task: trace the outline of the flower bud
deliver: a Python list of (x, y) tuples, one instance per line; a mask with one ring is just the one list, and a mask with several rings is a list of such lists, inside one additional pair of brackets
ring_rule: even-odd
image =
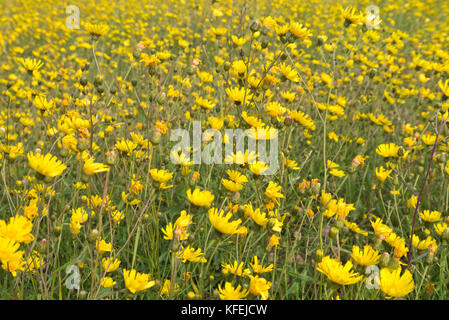
[(426, 257), (425, 263), (430, 266), (431, 265), (434, 263), (434, 259), (435, 257), (434, 253), (430, 252), (429, 253)]
[(110, 166), (114, 165), (116, 161), (117, 157), (117, 153), (113, 150), (107, 153), (106, 164)]
[(388, 267), (395, 270), (396, 269), (399, 267), (399, 259), (393, 257), (389, 262)]
[(339, 233), (339, 229), (335, 227), (332, 227), (330, 230), (329, 235), (331, 239), (335, 240), (337, 237)]
[(381, 256), (379, 263), (379, 265), (383, 268), (388, 266), (390, 261), (390, 254), (388, 252), (384, 252)]
[(141, 51), (138, 49), (136, 49), (135, 51), (134, 49), (133, 56), (135, 59), (139, 59), (141, 55)]
[(258, 20), (256, 20), (251, 24), (250, 29), (253, 33), (254, 33), (258, 31), (259, 31), (260, 27), (260, 24)]
[(449, 228), (446, 228), (442, 233), (442, 239), (447, 242), (449, 242)]
[(77, 149), (81, 151), (83, 151), (88, 149), (90, 145), (90, 141), (89, 140), (85, 138), (82, 138), (78, 140), (77, 145)]
[(46, 239), (42, 239), (39, 243), (38, 242), (36, 247), (38, 252), (42, 254), (43, 254), (47, 253), (48, 247), (48, 241)]
[(97, 229), (93, 229), (89, 234), (88, 237), (88, 241), (91, 243), (95, 243), (98, 237), (99, 232), (98, 231)]
[(83, 75), (84, 76), (81, 76), (79, 83), (80, 81), (80, 83), (83, 87), (87, 85), (88, 81), (87, 77)]
[(64, 146), (63, 145), (61, 149), (60, 147), (59, 154), (62, 156), (60, 157), (65, 157), (67, 156), (69, 152), (68, 148), (67, 148)]
[(341, 230), (344, 226), (344, 220), (339, 218), (338, 218), (335, 223), (335, 227), (339, 230)]
[(267, 35), (269, 31), (269, 28), (268, 27), (264, 25), (264, 27), (263, 25), (260, 31), (262, 35)]
[(161, 135), (159, 130), (154, 130), (151, 136), (150, 137), (150, 141), (153, 145), (157, 145), (159, 144), (161, 139)]
[(85, 300), (87, 297), (87, 292), (85, 290), (81, 290), (78, 295), (78, 298), (81, 300)]

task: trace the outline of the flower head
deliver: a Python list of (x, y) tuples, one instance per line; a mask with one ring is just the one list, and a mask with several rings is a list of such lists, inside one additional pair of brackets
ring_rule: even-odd
[(193, 204), (199, 207), (206, 206), (206, 207), (210, 206), (213, 201), (215, 197), (214, 196), (211, 192), (206, 190), (205, 191), (201, 191), (199, 190), (201, 189), (197, 188), (192, 193), (191, 189), (187, 189), (187, 196), (189, 201)]
[(134, 294), (137, 292), (145, 290), (150, 288), (154, 286), (156, 282), (151, 280), (151, 276), (149, 274), (141, 273), (140, 273), (133, 269), (131, 270), (124, 269), (123, 272), (124, 280), (126, 288), (132, 293)]
[(347, 261), (344, 267), (339, 260), (330, 258), (329, 256), (325, 256), (318, 265), (316, 269), (327, 276), (331, 281), (341, 285), (347, 285), (356, 283), (362, 280), (363, 276), (351, 270), (353, 265), (351, 261)]
[(63, 163), (54, 156), (48, 153), (45, 156), (39, 153), (34, 154), (33, 152), (29, 152), (27, 155), (30, 167), (36, 171), (43, 176), (52, 178), (61, 175), (63, 171), (67, 168)]
[(225, 212), (223, 210), (219, 210), (215, 208), (210, 208), (208, 212), (209, 220), (213, 227), (218, 231), (224, 234), (228, 234), (228, 235), (232, 234), (247, 235), (247, 228), (241, 225), (242, 221), (240, 219), (232, 221), (228, 221), (232, 218), (232, 213), (228, 212), (225, 216)]
[(224, 286), (224, 289), (219, 283), (218, 288), (218, 293), (221, 300), (244, 300), (244, 298), (248, 295), (248, 291), (243, 289), (242, 289), (241, 285), (238, 285), (235, 289), (230, 282), (226, 282)]
[(389, 297), (402, 297), (410, 293), (414, 288), (414, 281), (411, 273), (407, 268), (401, 276), (402, 269), (398, 268), (393, 270), (389, 268), (383, 268), (380, 272), (380, 281), (379, 285), (381, 290)]

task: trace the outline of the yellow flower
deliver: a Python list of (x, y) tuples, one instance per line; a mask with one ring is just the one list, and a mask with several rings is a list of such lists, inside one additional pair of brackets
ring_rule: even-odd
[(108, 258), (103, 258), (102, 261), (102, 268), (108, 272), (108, 273), (113, 272), (117, 270), (121, 263), (122, 262), (118, 259)]
[(152, 179), (162, 184), (167, 182), (172, 179), (173, 175), (173, 173), (171, 173), (165, 170), (151, 169), (150, 172)]
[(316, 269), (328, 277), (332, 281), (338, 284), (343, 285), (347, 285), (356, 283), (362, 280), (363, 276), (358, 274), (351, 270), (353, 265), (351, 261), (346, 262), (344, 267), (339, 260), (330, 258), (329, 256), (325, 256), (318, 265)]
[(411, 198), (407, 200), (407, 207), (410, 208), (414, 208), (412, 209), (416, 208), (417, 201), (417, 197), (415, 196), (411, 196)]
[(276, 247), (280, 244), (279, 241), (280, 237), (274, 234), (270, 237), (267, 247), (267, 248)]
[(43, 66), (43, 62), (37, 59), (25, 58), (27, 59), (21, 58), (19, 61), (26, 70), (31, 73), (35, 71), (37, 71)]
[(256, 175), (260, 175), (269, 168), (269, 165), (264, 163), (260, 161), (256, 161), (256, 162), (249, 165), (249, 169), (252, 173)]
[(23, 266), (25, 262), (23, 260), (24, 251), (18, 251), (20, 244), (12, 240), (4, 238), (0, 236), (0, 261), (4, 270), (9, 271), (15, 276), (17, 270), (23, 270)]
[(206, 99), (200, 98), (202, 97), (197, 97), (195, 101), (195, 103), (199, 106), (204, 109), (209, 110), (215, 107), (215, 103)]
[(438, 234), (439, 235), (441, 236), (443, 233), (448, 227), (448, 225), (447, 224), (443, 222), (444, 223), (439, 223), (434, 225), (435, 230)]
[(24, 216), (20, 215), (16, 215), (13, 217), (11, 217), (8, 224), (4, 220), (0, 220), (0, 237), (20, 243), (24, 243), (27, 244), (34, 240), (34, 235), (33, 237), (32, 230), (33, 226), (31, 221)]
[(438, 83), (439, 86), (443, 93), (446, 97), (449, 97), (449, 79), (448, 79), (443, 83), (444, 82), (440, 79)]
[(362, 266), (366, 266), (375, 265), (379, 262), (381, 256), (378, 251), (373, 249), (370, 245), (365, 245), (362, 252), (358, 246), (354, 245), (352, 249), (352, 251), (351, 258), (358, 264)]
[(290, 33), (297, 39), (304, 39), (308, 38), (311, 34), (310, 30), (309, 30), (302, 24), (300, 24), (296, 22), (290, 22), (289, 29)]
[(282, 187), (276, 183), (271, 181), (270, 180), (269, 184), (266, 189), (264, 194), (267, 197), (271, 200), (275, 202), (279, 205), (279, 203), (277, 200), (277, 198), (284, 198), (284, 195), (279, 192), (279, 191)]
[(411, 292), (414, 288), (414, 281), (411, 273), (407, 268), (401, 277), (401, 267), (394, 270), (387, 268), (383, 268), (380, 272), (380, 281), (379, 285), (381, 290), (389, 297), (401, 297), (405, 296)]
[(92, 157), (89, 157), (84, 163), (83, 168), (83, 172), (87, 175), (92, 175), (96, 173), (105, 172), (109, 171), (109, 166), (106, 165), (101, 163), (97, 163), (93, 162), (96, 160)]
[(246, 123), (252, 127), (259, 128), (263, 126), (264, 125), (263, 121), (254, 116), (249, 116), (246, 111), (243, 111), (241, 115), (243, 119)]
[(249, 290), (252, 295), (261, 297), (261, 300), (267, 300), (269, 295), (268, 291), (271, 287), (272, 283), (263, 278), (261, 278), (257, 275), (255, 276), (249, 275), (250, 279), (251, 279), (250, 283), (250, 287)]
[(33, 250), (32, 254), (31, 254), (26, 263), (26, 265), (25, 270), (31, 272), (33, 275), (35, 271), (41, 267), (44, 262), (43, 258), (41, 257), (39, 252), (34, 250)]
[(356, 223), (347, 221), (348, 220), (344, 220), (344, 223), (347, 228), (352, 231), (356, 233), (360, 234), (364, 236), (368, 236), (368, 232), (365, 231), (360, 229), (358, 225)]
[[(243, 87), (239, 88), (228, 88), (225, 90), (229, 98), (237, 104), (241, 104), (245, 98), (245, 88)], [(252, 98), (252, 94), (249, 93), (249, 91), (246, 91), (246, 104)]]
[[(171, 280), (169, 279), (167, 279), (165, 280), (160, 292), (161, 295), (170, 295), (171, 285)], [(180, 291), (179, 286), (176, 282), (174, 285), (173, 292), (175, 293)]]
[(124, 280), (126, 288), (132, 293), (134, 294), (137, 292), (145, 290), (150, 288), (154, 286), (155, 285), (155, 281), (151, 281), (151, 277), (149, 274), (141, 273), (140, 273), (133, 269), (131, 270), (124, 269), (123, 272)]
[(232, 263), (234, 264), (222, 263), (222, 273), (225, 274), (231, 273), (232, 274), (239, 276), (249, 276), (251, 273), (250, 269), (247, 268), (243, 269), (244, 263), (242, 262), (241, 261), (238, 265), (236, 260)]
[(97, 24), (86, 23), (85, 28), (88, 33), (93, 36), (100, 37), (106, 35), (109, 30), (109, 26), (103, 23)]
[(27, 155), (30, 167), (32, 168), (40, 174), (44, 176), (52, 178), (61, 175), (63, 171), (67, 168), (63, 163), (54, 156), (48, 153), (45, 156), (39, 153), (34, 154), (33, 152), (29, 152)]
[(82, 208), (78, 208), (76, 209), (72, 209), (72, 212), (71, 221), (75, 223), (84, 223), (88, 218), (88, 213)]
[(270, 272), (273, 270), (273, 264), (271, 264), (266, 267), (264, 267), (258, 263), (258, 258), (259, 257), (255, 256), (253, 258), (253, 263), (250, 263), (251, 268), (252, 268), (254, 273), (259, 273), (259, 274), (263, 273)]
[(102, 239), (99, 243), (97, 239), (96, 246), (97, 250), (100, 255), (106, 252), (111, 252), (112, 248), (112, 247), (111, 243), (107, 243), (106, 241)]
[(244, 300), (244, 298), (248, 295), (248, 291), (241, 288), (241, 285), (238, 285), (235, 289), (230, 282), (226, 282), (224, 287), (223, 289), (219, 283), (218, 288), (218, 293), (221, 300)]
[(401, 148), (393, 143), (388, 143), (390, 144), (383, 144), (379, 145), (377, 149), (376, 148), (376, 153), (382, 156), (383, 157), (398, 157), (398, 151)]
[(232, 192), (237, 192), (243, 189), (243, 185), (227, 179), (222, 179), (222, 185), (228, 190)]
[(293, 82), (299, 82), (300, 79), (298, 75), (297, 71), (287, 64), (281, 63), (278, 68), (279, 70), (282, 74), (284, 78), (289, 80)]
[(352, 24), (357, 25), (362, 24), (364, 20), (364, 17), (362, 13), (357, 13), (357, 9), (351, 6), (343, 10), (343, 8), (340, 10), (342, 10), (342, 14), (345, 21), (345, 26), (348, 26)]
[(214, 196), (211, 192), (206, 190), (204, 191), (200, 191), (200, 189), (196, 188), (192, 194), (191, 189), (187, 189), (187, 196), (189, 201), (193, 204), (200, 207), (204, 206), (209, 207), (213, 201), (215, 197)]
[(208, 261), (207, 260), (203, 255), (201, 248), (196, 249), (196, 250), (189, 245), (186, 248), (182, 248), (177, 254), (178, 258), (184, 263), (187, 261), (204, 263)]
[(238, 37), (234, 35), (233, 34), (231, 38), (234, 44), (239, 47), (243, 46), (247, 41), (249, 39), (245, 38), (238, 38)]
[(247, 228), (241, 225), (242, 222), (241, 219), (235, 220), (231, 222), (229, 221), (233, 215), (230, 211), (226, 215), (222, 209), (220, 212), (215, 208), (210, 208), (208, 212), (209, 221), (216, 230), (224, 234), (228, 234), (228, 235), (232, 234), (247, 235)]
[(121, 138), (115, 145), (115, 147), (119, 150), (124, 153), (127, 153), (128, 156), (131, 155), (132, 151), (136, 148), (137, 148), (138, 144), (130, 140)]
[(113, 287), (115, 284), (116, 286), (116, 281), (115, 281), (110, 277), (104, 277), (101, 282), (102, 287), (106, 288)]
[(181, 241), (187, 239), (189, 235), (187, 231), (188, 226), (193, 223), (191, 219), (191, 217), (184, 209), (181, 213), (180, 217), (175, 221), (174, 225), (170, 222), (166, 227), (161, 229), (164, 235), (165, 236), (163, 236), (165, 240), (172, 240), (174, 235), (175, 237)]
[(421, 219), (427, 222), (433, 223), (441, 220), (441, 212), (437, 211), (424, 210), (424, 211), (420, 213), (420, 215)]
[(233, 170), (227, 170), (226, 172), (231, 180), (237, 183), (244, 184), (242, 183), (248, 182), (248, 180), (246, 176), (237, 171)]
[(376, 175), (377, 179), (381, 182), (385, 181), (389, 176), (392, 171), (393, 171), (392, 169), (388, 170), (385, 170), (383, 166), (379, 167), (381, 168), (376, 168)]
[(141, 56), (141, 62), (143, 62), (145, 66), (150, 67), (155, 67), (158, 63), (162, 62), (157, 58), (157, 56), (153, 54), (153, 55), (150, 56), (144, 53), (142, 53)]
[(267, 224), (269, 220), (266, 215), (266, 213), (260, 212), (262, 211), (258, 208), (254, 210), (251, 203), (245, 206), (245, 208), (244, 213), (245, 211), (245, 217), (249, 216), (256, 224), (262, 227), (266, 227)]
[(247, 72), (247, 68), (243, 60), (235, 60), (232, 64), (232, 73), (239, 79), (244, 79), (246, 76)]

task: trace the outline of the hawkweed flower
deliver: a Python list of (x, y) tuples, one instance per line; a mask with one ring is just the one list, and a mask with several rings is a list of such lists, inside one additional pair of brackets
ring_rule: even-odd
[(202, 191), (201, 192), (199, 188), (196, 188), (192, 193), (191, 189), (187, 189), (187, 196), (189, 201), (196, 206), (201, 207), (205, 206), (206, 207), (210, 206), (213, 201), (215, 197), (214, 196), (211, 192), (206, 190)]
[(63, 171), (67, 168), (63, 163), (54, 156), (48, 153), (45, 156), (39, 153), (34, 154), (33, 152), (28, 152), (27, 156), (30, 167), (43, 176), (51, 178), (61, 175)]
[(235, 289), (230, 282), (226, 282), (223, 289), (219, 283), (218, 288), (218, 294), (221, 300), (244, 300), (244, 299), (248, 294), (248, 290), (242, 289), (241, 285), (238, 285)]
[(228, 221), (233, 217), (231, 211), (226, 214), (223, 210), (219, 210), (215, 208), (210, 208), (208, 212), (209, 221), (215, 229), (221, 233), (230, 235), (233, 234), (246, 235), (248, 231), (246, 227), (241, 225), (242, 221), (240, 219), (232, 221)]
[(19, 61), (26, 70), (30, 73), (32, 73), (39, 70), (43, 65), (43, 63), (41, 60), (28, 58), (21, 58)]
[(380, 270), (380, 281), (379, 285), (381, 290), (387, 295), (387, 298), (397, 297), (401, 297), (405, 296), (411, 292), (414, 288), (414, 282), (413, 277), (410, 271), (407, 268), (401, 276), (402, 271), (400, 267), (392, 271), (390, 268), (384, 268)]
[(328, 279), (335, 283), (342, 285), (347, 285), (354, 284), (362, 280), (363, 276), (351, 270), (353, 265), (351, 261), (347, 261), (344, 267), (339, 260), (330, 258), (329, 256), (325, 256), (317, 266), (316, 269), (328, 277)]
[(94, 40), (96, 40), (101, 37), (107, 34), (109, 30), (109, 26), (103, 23), (97, 24), (86, 23), (85, 26), (85, 28), (88, 34), (91, 35)]
[(33, 225), (31, 221), (24, 216), (20, 215), (16, 215), (9, 219), (9, 223), (7, 223), (3, 220), (0, 220), (0, 237), (14, 241), (19, 243), (23, 243), (27, 244), (34, 240), (34, 235), (33, 237), (32, 231)]
[(249, 276), (251, 273), (250, 269), (248, 268), (243, 269), (244, 265), (244, 262), (237, 263), (235, 260), (232, 264), (228, 263), (223, 263), (221, 264), (222, 268), (222, 273), (225, 274), (233, 274), (240, 277), (245, 276)]
[(280, 191), (282, 187), (276, 183), (272, 181), (270, 181), (264, 193), (266, 197), (275, 202), (276, 202), (277, 205), (279, 205), (279, 201), (278, 203), (277, 198), (284, 198), (284, 195), (279, 192), (279, 189)]
[(365, 266), (375, 265), (378, 264), (381, 256), (378, 251), (374, 249), (369, 245), (365, 245), (362, 252), (362, 250), (360, 250), (359, 246), (354, 245), (352, 249), (352, 252), (351, 257), (358, 265)]
[(149, 274), (141, 273), (138, 272), (134, 269), (130, 270), (124, 269), (123, 272), (124, 280), (126, 288), (133, 294), (134, 294), (141, 291), (146, 290), (154, 286), (156, 282), (151, 280), (151, 276)]
[(250, 284), (249, 291), (252, 295), (261, 297), (261, 300), (267, 300), (269, 295), (269, 292), (268, 292), (272, 285), (272, 283), (263, 278), (262, 278), (257, 275), (255, 276), (249, 275), (250, 279)]
[(84, 162), (83, 166), (83, 170), (84, 174), (88, 175), (88, 176), (92, 175), (96, 173), (105, 172), (109, 171), (109, 166), (102, 163), (98, 163), (94, 162), (96, 160), (92, 157), (90, 157)]

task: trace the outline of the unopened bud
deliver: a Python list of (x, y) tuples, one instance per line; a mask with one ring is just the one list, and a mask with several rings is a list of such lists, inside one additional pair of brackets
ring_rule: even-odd
[(116, 161), (117, 157), (117, 153), (113, 150), (107, 153), (106, 164), (108, 164), (110, 166), (114, 165)]
[(48, 241), (46, 239), (42, 239), (37, 245), (37, 251), (42, 254), (45, 254), (47, 252), (48, 248)]
[(260, 27), (260, 24), (258, 20), (256, 20), (251, 24), (250, 29), (253, 33), (254, 33), (258, 31), (259, 31)]
[(390, 261), (390, 254), (388, 252), (384, 252), (381, 256), (379, 263), (382, 268), (383, 266), (383, 268), (388, 266)]
[(329, 235), (331, 239), (335, 240), (337, 237), (339, 233), (339, 229), (335, 227), (332, 227), (330, 230)]
[(88, 241), (91, 243), (95, 243), (98, 237), (99, 232), (98, 231), (97, 229), (93, 229), (89, 234), (88, 237)]
[(89, 140), (85, 138), (82, 138), (78, 140), (77, 144), (77, 148), (79, 151), (83, 151), (88, 149), (90, 145), (90, 141)]
[(154, 131), (150, 137), (150, 140), (153, 145), (158, 145), (160, 143), (161, 135), (160, 131), (158, 130), (154, 130)]

